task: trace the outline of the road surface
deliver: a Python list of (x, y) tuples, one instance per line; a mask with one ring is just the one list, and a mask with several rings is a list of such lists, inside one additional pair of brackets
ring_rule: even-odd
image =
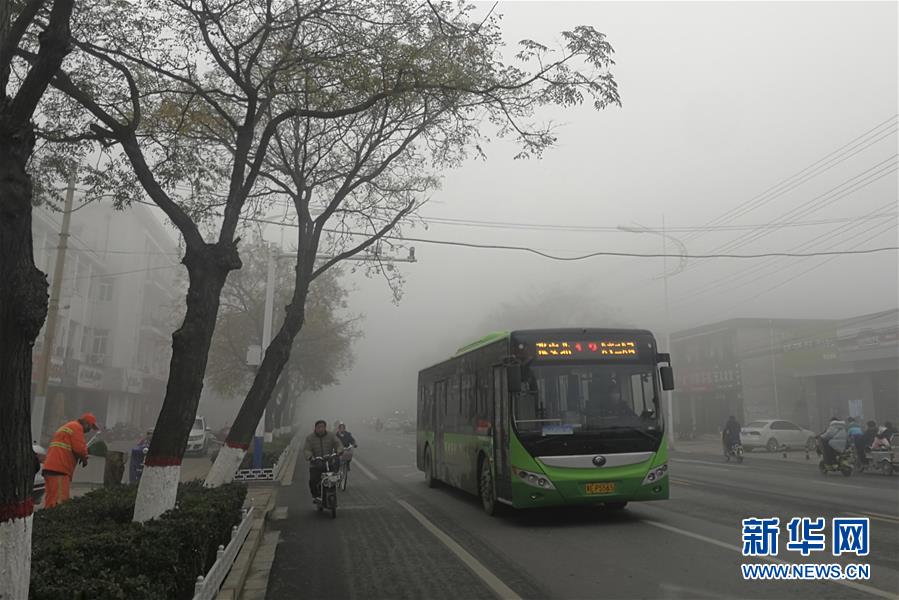
[[(359, 444), (347, 492), (340, 494), (337, 520), (315, 511), (306, 485), (306, 466), (299, 463), (294, 485), (278, 501), (288, 506), (288, 518), (280, 523), (281, 537), (266, 596), (272, 600), (296, 598), (398, 598), (459, 599), (507, 597), (576, 599), (589, 598), (899, 598), (899, 478), (872, 474), (825, 478), (817, 473), (815, 457), (806, 462), (801, 454), (784, 460), (751, 452), (743, 465), (725, 464), (712, 445), (708, 452), (676, 453), (671, 456), (672, 498), (665, 502), (631, 503), (622, 513), (599, 509), (520, 511), (497, 518), (484, 515), (476, 498), (446, 487), (428, 489), (415, 465), (414, 435), (354, 431)], [(829, 526), (831, 517), (860, 515), (871, 518), (871, 555), (862, 559), (830, 556), (829, 551), (803, 559), (799, 553), (783, 553), (786, 534), (781, 534), (781, 557), (792, 562), (844, 563), (865, 562), (871, 566), (871, 580), (855, 582), (743, 581), (739, 565), (758, 561), (741, 556), (741, 519), (748, 517), (779, 517), (784, 524), (795, 516), (826, 517)]]

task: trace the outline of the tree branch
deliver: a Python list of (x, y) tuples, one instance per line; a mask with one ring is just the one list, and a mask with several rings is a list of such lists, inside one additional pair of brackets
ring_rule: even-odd
[(393, 229), (399, 221), (403, 219), (415, 207), (414, 202), (410, 202), (409, 204), (397, 213), (391, 221), (372, 236), (360, 244), (348, 250), (341, 253), (329, 260), (323, 265), (314, 271), (310, 277), (310, 282), (314, 280), (332, 266), (339, 262), (355, 255), (369, 247), (379, 240)]
[(40, 100), (70, 49), (70, 22), (73, 10), (74, 0), (55, 0), (51, 11), (49, 23), (44, 31), (39, 35), (40, 45), (36, 58), (10, 106), (10, 115), (15, 121), (23, 123), (30, 121)]

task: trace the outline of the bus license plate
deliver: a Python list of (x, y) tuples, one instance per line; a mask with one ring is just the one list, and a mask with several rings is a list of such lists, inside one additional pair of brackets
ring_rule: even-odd
[(616, 484), (613, 482), (601, 482), (597, 483), (586, 483), (586, 494), (590, 495), (599, 494), (607, 494), (615, 492)]

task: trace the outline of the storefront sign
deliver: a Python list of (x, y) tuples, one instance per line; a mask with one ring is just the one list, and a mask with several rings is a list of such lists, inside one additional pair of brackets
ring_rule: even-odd
[(104, 375), (104, 369), (83, 364), (78, 367), (77, 383), (76, 384), (78, 388), (95, 389), (101, 389), (103, 385)]
[[(58, 386), (62, 383), (65, 370), (64, 367), (64, 361), (61, 357), (52, 356), (48, 365), (47, 381), (48, 385), (54, 385)], [(32, 382), (37, 382), (39, 377), (40, 363), (42, 356), (40, 353), (32, 353)]]
[(143, 388), (143, 374), (138, 370), (129, 368), (124, 370), (124, 391), (137, 394), (141, 393)]

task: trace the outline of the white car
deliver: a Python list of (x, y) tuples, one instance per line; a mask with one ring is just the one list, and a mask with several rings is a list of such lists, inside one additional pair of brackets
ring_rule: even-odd
[(204, 417), (197, 416), (190, 432), (186, 452), (206, 456), (208, 449), (208, 444), (207, 435), (208, 429), (206, 425)]
[(748, 450), (756, 448), (765, 448), (770, 452), (774, 452), (784, 446), (788, 448), (806, 448), (811, 450), (815, 449), (815, 433), (807, 429), (802, 428), (792, 422), (784, 420), (771, 419), (751, 422), (741, 429), (741, 441), (744, 448)]

